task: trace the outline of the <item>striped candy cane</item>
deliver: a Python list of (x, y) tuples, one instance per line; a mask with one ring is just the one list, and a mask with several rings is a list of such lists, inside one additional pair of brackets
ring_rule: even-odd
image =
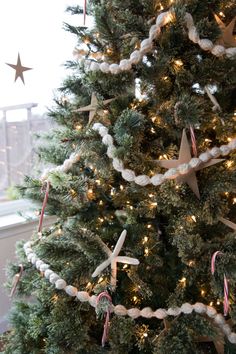
[(211, 272), (213, 276), (215, 272), (215, 263), (217, 255), (221, 255), (224, 254), (220, 251), (216, 251), (213, 255), (211, 261)]
[(228, 281), (226, 276), (224, 273), (224, 304), (223, 302), (224, 308), (224, 316), (227, 316), (229, 309), (229, 296)]
[[(224, 300), (223, 304), (224, 308), (224, 316), (228, 316), (227, 315), (229, 311), (229, 292), (228, 281), (226, 276), (224, 273)], [(211, 272), (213, 276), (215, 272), (215, 264), (216, 258), (218, 255), (222, 255), (224, 254), (220, 251), (216, 251), (213, 255), (211, 261)]]
[(190, 132), (192, 145), (193, 154), (196, 158), (198, 154), (197, 151), (197, 147), (195, 135), (193, 126), (191, 125), (188, 127), (190, 128)]
[(106, 312), (106, 316), (104, 325), (104, 329), (102, 339), (102, 347), (104, 347), (106, 342), (107, 342), (108, 338), (109, 329), (110, 311), (110, 307), (111, 304), (112, 306), (112, 299), (108, 292), (104, 291), (98, 295), (97, 300), (97, 305), (98, 305), (100, 300), (105, 297), (105, 298), (109, 299), (108, 300), (110, 305), (109, 305), (107, 308)]
[(50, 183), (48, 180), (46, 183), (46, 189), (44, 198), (41, 212), (39, 221), (38, 230), (38, 234), (41, 235), (43, 223), (44, 214), (48, 198), (49, 195)]

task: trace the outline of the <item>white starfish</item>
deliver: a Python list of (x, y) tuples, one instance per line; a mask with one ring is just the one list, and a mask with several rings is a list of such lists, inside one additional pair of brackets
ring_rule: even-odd
[(132, 265), (137, 265), (139, 264), (139, 260), (134, 258), (123, 256), (118, 256), (124, 243), (127, 234), (127, 230), (123, 230), (121, 234), (113, 251), (112, 253), (112, 251), (108, 249), (108, 254), (109, 258), (105, 261), (100, 264), (93, 273), (91, 277), (95, 277), (97, 276), (106, 268), (110, 265), (111, 265), (111, 284), (114, 289), (116, 285), (117, 275), (117, 263), (124, 263)]

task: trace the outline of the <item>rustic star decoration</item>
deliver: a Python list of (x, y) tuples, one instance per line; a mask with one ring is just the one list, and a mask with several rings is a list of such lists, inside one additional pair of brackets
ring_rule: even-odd
[(109, 258), (105, 261), (100, 264), (93, 273), (91, 277), (96, 277), (105, 269), (110, 265), (111, 265), (111, 285), (113, 289), (116, 287), (117, 277), (117, 263), (123, 263), (133, 265), (138, 265), (139, 263), (138, 259), (133, 258), (124, 256), (118, 256), (124, 243), (127, 234), (127, 230), (123, 230), (121, 234), (113, 251), (112, 253), (112, 251), (108, 249), (107, 253)]
[(218, 24), (222, 34), (220, 38), (218, 39), (218, 43), (226, 47), (236, 47), (236, 37), (233, 33), (236, 19), (236, 16), (234, 17), (230, 23), (226, 26), (220, 18), (215, 14), (214, 15), (215, 19), (217, 23)]
[[(92, 122), (94, 118), (95, 114), (102, 115), (104, 114), (104, 112), (101, 108), (95, 93), (92, 93), (91, 101), (90, 105), (83, 107), (82, 107), (74, 111), (77, 112), (84, 112), (88, 111), (89, 113), (89, 120), (88, 124), (89, 126)], [(111, 98), (113, 99), (108, 99), (101, 102), (101, 104), (105, 106), (106, 105), (113, 101), (116, 98)]]
[[(177, 168), (180, 165), (185, 163), (189, 163), (192, 157), (191, 156), (191, 149), (188, 142), (187, 136), (185, 130), (183, 130), (180, 149), (179, 154), (179, 159), (177, 160), (159, 160), (157, 161), (160, 166), (167, 169), (173, 168)], [(194, 170), (190, 170), (187, 174), (180, 176), (179, 175), (176, 179), (177, 183), (187, 183), (196, 196), (200, 199), (200, 194), (197, 181), (196, 172), (197, 171), (213, 165), (222, 161), (224, 161), (224, 159), (211, 159), (209, 162), (203, 163), (197, 168)]]
[(219, 221), (220, 221), (225, 224), (225, 225), (229, 227), (235, 231), (236, 231), (236, 224), (227, 219), (223, 218), (224, 217), (219, 217)]
[(11, 67), (16, 71), (15, 74), (15, 83), (18, 78), (21, 78), (22, 81), (25, 85), (23, 73), (25, 71), (32, 70), (32, 68), (30, 68), (22, 66), (19, 52), (18, 54), (17, 63), (16, 65), (7, 63), (6, 64)]

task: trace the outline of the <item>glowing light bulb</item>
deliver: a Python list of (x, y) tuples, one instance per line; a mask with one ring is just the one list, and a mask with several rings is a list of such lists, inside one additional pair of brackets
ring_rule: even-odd
[(191, 219), (196, 223), (197, 222), (196, 218), (193, 214), (191, 217)]
[(126, 269), (128, 266), (126, 263), (123, 267), (123, 269)]
[(222, 17), (225, 17), (224, 13), (222, 11), (218, 14)]
[(148, 335), (148, 333), (146, 332), (142, 335), (145, 337), (149, 336)]
[(183, 63), (181, 59), (178, 59), (173, 62), (179, 67), (180, 67), (184, 64)]
[(233, 204), (236, 204), (236, 198), (233, 198)]
[(220, 300), (218, 298), (217, 303), (217, 305), (220, 305)]
[(148, 237), (146, 235), (143, 239), (143, 243), (147, 243), (148, 241)]
[(150, 224), (148, 224), (147, 227), (149, 229), (153, 226)]
[(209, 305), (212, 306), (213, 306), (213, 301), (211, 301)]
[(204, 296), (206, 292), (204, 292), (206, 291), (202, 289), (201, 292), (201, 296)]
[(123, 191), (124, 190), (124, 186), (122, 185), (120, 185), (120, 190)]
[(149, 249), (146, 247), (144, 251), (144, 255), (147, 256), (149, 255)]
[(179, 282), (180, 282), (180, 283), (184, 288), (186, 285), (186, 280), (188, 280), (184, 277), (182, 278), (181, 278)]
[(188, 264), (190, 267), (194, 266), (195, 262), (192, 260), (191, 261), (190, 260)]
[(231, 160), (232, 161), (228, 161), (226, 162), (227, 168), (229, 168), (233, 166), (233, 161)]

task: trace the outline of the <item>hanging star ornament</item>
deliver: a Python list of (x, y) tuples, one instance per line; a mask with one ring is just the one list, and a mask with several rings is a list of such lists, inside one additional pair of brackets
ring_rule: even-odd
[(221, 36), (218, 40), (218, 43), (226, 47), (236, 47), (236, 37), (233, 33), (236, 19), (236, 16), (234, 17), (230, 23), (226, 26), (220, 18), (215, 14), (214, 15), (215, 19), (221, 31)]
[[(185, 163), (189, 163), (192, 157), (191, 156), (191, 149), (189, 145), (186, 133), (184, 128), (182, 135), (181, 144), (179, 152), (179, 159), (177, 160), (159, 160), (157, 161), (160, 166), (167, 169), (173, 168), (177, 168), (180, 165)], [(210, 161), (205, 163), (201, 163), (199, 167), (198, 167), (194, 170), (190, 170), (187, 174), (180, 176), (179, 175), (176, 179), (177, 183), (187, 183), (188, 185), (197, 197), (199, 200), (200, 198), (200, 194), (197, 181), (196, 172), (197, 171), (213, 165), (222, 161), (224, 161), (224, 159), (211, 159)]]
[(104, 114), (104, 112), (101, 108), (100, 106), (103, 105), (105, 106), (106, 105), (113, 101), (115, 98), (105, 100), (100, 103), (99, 103), (95, 93), (92, 93), (91, 101), (90, 105), (83, 107), (82, 107), (74, 111), (77, 112), (89, 112), (89, 120), (88, 124), (89, 126), (92, 122), (94, 118), (95, 114), (102, 115)]
[(123, 256), (118, 256), (124, 243), (127, 234), (127, 230), (123, 230), (118, 240), (113, 252), (112, 251), (108, 249), (107, 253), (109, 258), (98, 266), (94, 272), (93, 271), (92, 277), (96, 277), (105, 269), (110, 265), (111, 267), (111, 285), (113, 289), (116, 287), (117, 277), (117, 263), (123, 263), (133, 265), (137, 265), (139, 264), (139, 260), (134, 258)]
[(18, 78), (21, 78), (22, 81), (25, 85), (23, 73), (25, 71), (32, 70), (32, 68), (30, 68), (22, 66), (19, 52), (18, 54), (17, 63), (16, 65), (7, 63), (6, 64), (11, 67), (16, 71), (15, 74), (15, 83)]

